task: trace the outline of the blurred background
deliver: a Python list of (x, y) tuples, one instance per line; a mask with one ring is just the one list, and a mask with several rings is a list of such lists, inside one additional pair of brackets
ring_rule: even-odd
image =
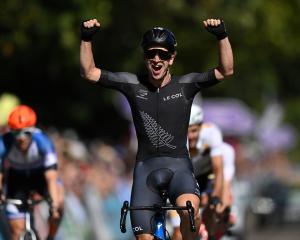
[(234, 53), (235, 75), (227, 81), (203, 92), (198, 98), (203, 106), (206, 120), (217, 123), (223, 131), (225, 140), (234, 146), (237, 154), (236, 163), (236, 174), (234, 186), (235, 210), (238, 220), (232, 231), (237, 239), (282, 239), (286, 236), (293, 240), (299, 237), (300, 207), (300, 145), (299, 141), (300, 117), (300, 80), (298, 84), (298, 70), (300, 62), (300, 43), (299, 21), (300, 2), (296, 0), (285, 1), (275, 0), (171, 0), (129, 0), (125, 1), (117, 0), (71, 0), (59, 1), (12, 0), (1, 2), (0, 15), (0, 125), (4, 130), (8, 112), (18, 103), (28, 104), (35, 109), (38, 115), (38, 126), (48, 132), (55, 142), (60, 161), (60, 168), (66, 188), (66, 213), (58, 239), (98, 239), (103, 240), (132, 239), (131, 233), (121, 235), (119, 229), (119, 213), (122, 202), (130, 198), (132, 168), (135, 160), (136, 142), (129, 109), (126, 101), (119, 93), (96, 86), (82, 79), (79, 73), (79, 28), (81, 21), (96, 17), (102, 25), (93, 42), (95, 62), (101, 68), (113, 71), (144, 72), (142, 54), (139, 45), (142, 33), (155, 26), (167, 27), (174, 32), (178, 43), (178, 54), (172, 69), (173, 75), (205, 71), (216, 66), (218, 58), (217, 51), (217, 40), (203, 28), (202, 21), (208, 18), (222, 18), (225, 22)]

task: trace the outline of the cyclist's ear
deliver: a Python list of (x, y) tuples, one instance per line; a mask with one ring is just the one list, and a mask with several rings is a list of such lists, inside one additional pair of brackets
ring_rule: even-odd
[(172, 66), (176, 57), (177, 53), (177, 51), (175, 51), (172, 55), (172, 56), (169, 61), (168, 61), (170, 66)]

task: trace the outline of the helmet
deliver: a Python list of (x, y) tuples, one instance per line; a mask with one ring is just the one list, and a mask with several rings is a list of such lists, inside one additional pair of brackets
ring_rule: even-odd
[(24, 105), (20, 105), (13, 109), (8, 118), (8, 124), (11, 129), (18, 130), (25, 128), (31, 127), (35, 125), (37, 120), (37, 118), (36, 114), (33, 109), (28, 106)]
[(192, 103), (190, 118), (189, 125), (200, 124), (203, 122), (203, 111), (201, 107), (197, 105), (193, 104)]
[(154, 28), (145, 32), (142, 39), (141, 46), (142, 47), (144, 51), (151, 47), (157, 46), (161, 46), (167, 49), (168, 49), (169, 52), (174, 53), (176, 49), (177, 43), (174, 34), (169, 30), (165, 28), (159, 27), (154, 27)]

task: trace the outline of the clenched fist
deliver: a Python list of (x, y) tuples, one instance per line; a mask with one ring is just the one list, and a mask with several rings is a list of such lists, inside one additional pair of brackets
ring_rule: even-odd
[(226, 30), (224, 21), (219, 19), (208, 19), (205, 21), (202, 22), (207, 30), (208, 31), (217, 37), (218, 40), (221, 40), (227, 37), (228, 36)]
[(86, 21), (85, 21), (81, 23), (81, 40), (88, 42), (90, 42), (95, 34), (99, 29), (100, 28), (100, 24), (97, 19), (91, 19)]

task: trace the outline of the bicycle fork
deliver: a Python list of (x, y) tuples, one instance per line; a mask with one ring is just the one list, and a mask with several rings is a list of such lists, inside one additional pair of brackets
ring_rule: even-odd
[(30, 233), (31, 237), (31, 240), (37, 240), (37, 238), (34, 231), (33, 230), (32, 225), (33, 223), (31, 217), (31, 213), (27, 211), (25, 214), (25, 234), (28, 233)]
[(155, 214), (154, 221), (155, 226), (153, 236), (154, 234), (155, 239), (161, 240), (165, 240), (166, 238), (166, 231), (165, 214), (163, 213), (159, 213), (159, 212)]

